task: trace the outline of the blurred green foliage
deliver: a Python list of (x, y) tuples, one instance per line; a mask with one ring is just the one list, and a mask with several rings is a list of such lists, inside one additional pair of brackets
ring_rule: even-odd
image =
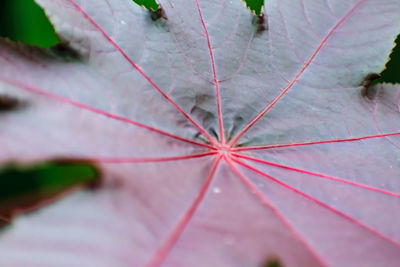
[(264, 267), (281, 267), (283, 266), (280, 261), (276, 258), (268, 260), (267, 261), (263, 266)]
[(85, 185), (93, 187), (100, 183), (100, 173), (97, 168), (87, 163), (65, 162), (58, 162), (46, 163), (28, 166), (10, 165), (0, 170), (0, 216), (3, 220), (0, 225), (4, 224), (4, 219), (11, 220), (15, 210), (23, 210), (35, 207), (55, 197), (66, 190), (71, 189), (77, 186)]
[(55, 162), (53, 163), (47, 163), (31, 166), (27, 166), (23, 167), (19, 166), (9, 166), (1, 170), (0, 171), (0, 202), (16, 196), (20, 194), (33, 193), (45, 196), (51, 195), (51, 194), (64, 188), (69, 188), (78, 184), (92, 181), (98, 178), (99, 174), (96, 168), (86, 163), (60, 162)]
[(54, 30), (41, 8), (31, 0), (0, 0), (0, 36), (4, 36), (16, 41), (21, 41), (29, 44), (33, 44), (42, 47), (48, 47), (58, 43), (58, 39), (54, 32)]

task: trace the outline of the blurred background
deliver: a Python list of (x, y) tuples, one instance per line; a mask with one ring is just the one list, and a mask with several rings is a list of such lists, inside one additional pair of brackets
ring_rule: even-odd
[[(50, 162), (32, 166), (25, 166), (11, 165), (0, 168), (0, 226), (11, 219), (13, 210), (37, 205), (47, 199), (56, 197), (60, 192), (85, 184), (93, 185), (95, 181), (99, 180), (100, 174), (96, 167), (87, 163), (61, 162)], [(31, 0), (0, 0), (0, 36), (39, 47), (46, 48), (56, 45), (59, 41), (50, 23), (46, 17), (42, 9)], [(400, 82), (400, 46), (396, 46), (391, 56), (391, 61), (387, 64), (387, 68), (382, 74), (382, 78), (377, 82)], [(260, 14), (264, 0), (246, 0), (247, 6), (257, 14)], [(136, 3), (150, 9), (156, 10), (158, 6), (155, 0), (135, 0)], [(399, 37), (396, 42), (399, 43)]]

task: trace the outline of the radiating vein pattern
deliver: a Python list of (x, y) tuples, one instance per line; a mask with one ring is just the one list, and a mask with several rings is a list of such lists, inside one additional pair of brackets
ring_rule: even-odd
[[(383, 63), (373, 59), (389, 51), (387, 44), (380, 45), (400, 23), (386, 6), (393, 6), (378, 0), (267, 0), (263, 18), (250, 14), (239, 0), (217, 2), (210, 0), (160, 0), (165, 18), (151, 17), (128, 0), (37, 0), (45, 7), (53, 5), (48, 12), (56, 27), (64, 39), (83, 48), (89, 42), (90, 60), (73, 65), (45, 54), (32, 55), (11, 45), (0, 56), (1, 63), (10, 63), (10, 70), (0, 73), (0, 82), (28, 98), (49, 105), (35, 112), (32, 121), (9, 119), (19, 114), (0, 114), (0, 122), (6, 121), (0, 140), (0, 162), (4, 154), (23, 155), (25, 140), (33, 140), (31, 150), (51, 144), (58, 148), (37, 157), (50, 158), (65, 154), (67, 159), (94, 163), (104, 169), (106, 184), (102, 190), (82, 194), (86, 208), (79, 208), (80, 198), (43, 212), (36, 223), (43, 241), (27, 226), (16, 224), (16, 229), (28, 227), (23, 236), (11, 232), (4, 247), (0, 241), (0, 265), (15, 261), (14, 257), (28, 251), (30, 259), (46, 261), (34, 244), (56, 243), (60, 245), (56, 253), (64, 252), (64, 241), (82, 244), (82, 251), (66, 242), (75, 260), (89, 251), (105, 257), (111, 254), (110, 265), (145, 266), (151, 267), (188, 265), (221, 266), (264, 266), (266, 258), (277, 252), (284, 265), (294, 263), (306, 266), (342, 266), (343, 262), (376, 264), (388, 254), (392, 257), (387, 265), (400, 259), (400, 236), (395, 225), (400, 218), (400, 184), (395, 178), (399, 171), (400, 154), (399, 101), (398, 87), (382, 85), (373, 99), (361, 98), (359, 82), (366, 72), (379, 70)], [(53, 128), (54, 117), (43, 119), (45, 126), (35, 127), (36, 119), (55, 106), (72, 118), (65, 123), (68, 133)], [(96, 225), (101, 225), (101, 238), (91, 240), (84, 235), (62, 236), (65, 225), (97, 238)], [(53, 223), (64, 211), (75, 225)], [(18, 246), (24, 242), (26, 233), (32, 238), (30, 247), (16, 253)], [(58, 9), (58, 3), (79, 23), (66, 21)], [(56, 81), (41, 79), (44, 74), (58, 76)], [(34, 126), (36, 136), (32, 138), (27, 134)], [(83, 81), (78, 73), (88, 74), (88, 80)], [(390, 18), (380, 23), (377, 15)], [(368, 255), (381, 248), (376, 257)], [(76, 133), (85, 127), (86, 135)], [(63, 66), (52, 70), (51, 65)], [(371, 39), (364, 40), (367, 32)]]
[(200, 18), (203, 27), (206, 35), (208, 48), (209, 48), (210, 55), (212, 67), (214, 79), (214, 83), (216, 88), (216, 94), (217, 102), (218, 114), (219, 128), (220, 132), (221, 144), (223, 147), (225, 144), (225, 138), (223, 122), (222, 110), (221, 103), (221, 99), (219, 89), (219, 82), (217, 78), (213, 53), (210, 39), (201, 11), (198, 1), (199, 0), (196, 0), (196, 3)]
[(254, 172), (259, 174), (264, 177), (296, 193), (322, 207), (353, 223), (360, 227), (364, 228), (375, 235), (391, 243), (400, 248), (400, 243), (377, 231), (361, 222), (342, 212), (324, 203), (309, 195), (304, 193), (289, 185), (251, 166), (239, 160), (232, 158), (233, 161), (242, 166)]
[(137, 126), (138, 127), (143, 128), (156, 133), (178, 140), (192, 144), (204, 147), (215, 150), (215, 148), (206, 144), (193, 141), (193, 140), (188, 139), (163, 131), (129, 119), (115, 115), (87, 105), (81, 103), (58, 95), (27, 85), (23, 84), (22, 83), (1, 77), (0, 78), (1, 81), (18, 87), (31, 92), (51, 98), (56, 100), (76, 107), (80, 109), (87, 110), (92, 112), (109, 118), (115, 120), (120, 121)]
[(264, 160), (249, 156), (240, 154), (232, 153), (233, 156), (240, 158), (245, 159), (264, 164), (281, 168), (289, 170), (296, 172), (313, 176), (331, 180), (336, 181), (347, 184), (353, 186), (359, 187), (364, 189), (373, 191), (385, 194), (395, 197), (400, 198), (400, 194), (384, 190), (370, 186), (353, 182), (343, 179), (326, 175), (301, 169), (286, 165), (276, 163), (269, 161)]
[(307, 146), (323, 144), (341, 143), (344, 142), (352, 142), (365, 140), (379, 138), (389, 137), (400, 136), (400, 133), (389, 133), (387, 134), (373, 135), (369, 136), (357, 137), (341, 139), (336, 139), (319, 141), (305, 142), (301, 143), (283, 144), (270, 145), (262, 146), (257, 146), (253, 147), (249, 146), (243, 147), (238, 147), (232, 148), (232, 151), (242, 151), (259, 150), (270, 149), (288, 147)]
[(150, 77), (145, 74), (130, 58), (106, 32), (73, 0), (69, 0), (71, 3), (73, 5), (92, 23), (104, 36), (121, 54), (132, 66), (135, 69), (170, 103), (185, 117), (208, 139), (214, 146), (216, 143), (212, 137), (200, 126), (179, 106), (164, 92), (152, 81)]
[(198, 207), (206, 195), (213, 180), (215, 173), (222, 158), (221, 156), (217, 156), (215, 160), (213, 165), (211, 168), (209, 175), (199, 193), (192, 203), (189, 208), (172, 231), (163, 244), (156, 252), (152, 258), (147, 265), (147, 267), (156, 267), (161, 265), (172, 249), (175, 244), (195, 213)]
[(209, 156), (212, 156), (217, 154), (217, 152), (208, 152), (206, 153), (202, 153), (189, 155), (177, 156), (169, 157), (147, 158), (106, 158), (94, 157), (82, 159), (79, 160), (87, 161), (103, 163), (151, 163), (162, 162), (179, 161), (198, 158)]
[(349, 18), (362, 4), (366, 2), (366, 0), (359, 0), (345, 15), (345, 16), (340, 19), (332, 28), (316, 49), (308, 60), (304, 64), (300, 70), (296, 75), (290, 82), (278, 95), (274, 100), (265, 107), (262, 111), (257, 114), (255, 118), (242, 129), (232, 140), (229, 144), (231, 148), (236, 144), (239, 139), (273, 107), (292, 87), (297, 81), (304, 72), (309, 66), (320, 51), (324, 46), (328, 40), (342, 24), (345, 20)]
[(329, 266), (314, 249), (307, 242), (305, 238), (298, 233), (295, 229), (285, 218), (265, 197), (248, 179), (248, 178), (239, 171), (233, 164), (229, 158), (225, 158), (227, 162), (230, 167), (239, 177), (250, 190), (269, 208), (273, 211), (276, 215), (286, 226), (291, 232), (293, 232), (300, 242), (304, 244), (304, 245), (311, 253), (321, 264), (323, 266)]

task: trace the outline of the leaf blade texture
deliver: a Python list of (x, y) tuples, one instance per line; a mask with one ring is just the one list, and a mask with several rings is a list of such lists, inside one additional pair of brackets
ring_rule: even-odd
[(400, 142), (399, 89), (397, 85), (383, 84), (370, 88), (374, 93), (371, 98), (361, 97), (362, 83), (368, 74), (380, 72), (384, 67), (400, 25), (400, 4), (397, 0), (321, 1), (266, 1), (263, 21), (254, 18), (241, 1), (159, 1), (167, 17), (153, 20), (147, 11), (126, 0), (101, 1), (37, 0), (51, 20), (62, 41), (66, 42), (74, 53), (37, 49), (4, 41), (0, 41), (1, 93), (27, 102), (19, 109), (1, 113), (1, 162), (47, 160), (61, 156), (93, 161), (100, 165), (105, 175), (103, 188), (93, 192), (80, 191), (35, 213), (20, 217), (0, 238), (0, 263), (7, 266), (27, 263), (31, 265), (142, 266), (261, 266), (275, 257), (286, 266), (396, 266), (400, 261), (400, 180)]

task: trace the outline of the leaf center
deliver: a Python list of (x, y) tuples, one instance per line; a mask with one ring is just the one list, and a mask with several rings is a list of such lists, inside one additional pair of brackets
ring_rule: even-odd
[(231, 152), (231, 148), (227, 145), (221, 145), (218, 147), (218, 151), (219, 155), (227, 157), (230, 157)]

